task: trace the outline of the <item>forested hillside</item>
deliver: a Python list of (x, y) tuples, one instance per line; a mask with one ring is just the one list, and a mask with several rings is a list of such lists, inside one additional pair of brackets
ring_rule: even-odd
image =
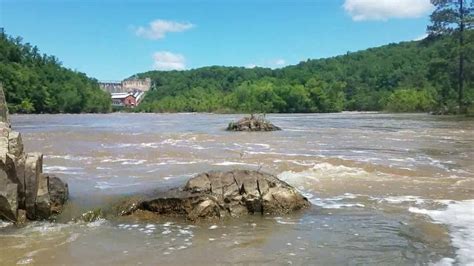
[[(135, 75), (141, 78), (150, 77), (153, 81), (153, 90), (149, 92), (143, 104), (135, 111), (161, 112), (166, 111), (177, 112), (338, 112), (343, 110), (409, 112), (422, 112), (434, 110), (455, 110), (457, 106), (457, 62), (456, 38), (449, 36), (431, 37), (421, 41), (414, 41), (388, 45), (326, 59), (309, 60), (296, 65), (274, 70), (263, 68), (222, 67), (216, 66), (184, 71), (152, 71)], [(466, 33), (465, 56), (466, 80), (465, 103), (472, 109), (474, 98), (474, 71), (473, 67), (474, 45), (474, 35), (472, 31)]]
[[(151, 77), (154, 86), (141, 105), (133, 111), (161, 112), (337, 112), (345, 110), (407, 112), (423, 112), (435, 110), (455, 111), (458, 105), (457, 98), (458, 51), (456, 38), (448, 35), (423, 40), (393, 44), (325, 59), (310, 60), (280, 69), (231, 67), (215, 66), (183, 71), (152, 71), (135, 75), (140, 78)], [(11, 112), (36, 113), (51, 113), (110, 112), (110, 96), (100, 90), (97, 81), (83, 74), (63, 67), (56, 57), (41, 54), (37, 47), (23, 42), (20, 37), (15, 38), (4, 35), (0, 37), (0, 81), (3, 85)], [(465, 49), (465, 103), (472, 114), (474, 99), (474, 31), (466, 33)]]
[(23, 43), (20, 37), (15, 38), (7, 36), (6, 34), (0, 34), (0, 81), (3, 85), (10, 112), (33, 113), (57, 113), (64, 112), (69, 113), (92, 112), (109, 112), (111, 109), (111, 103), (110, 96), (99, 88), (97, 81), (88, 77), (84, 74), (62, 67), (60, 61), (55, 57), (40, 53), (38, 48), (27, 43)]

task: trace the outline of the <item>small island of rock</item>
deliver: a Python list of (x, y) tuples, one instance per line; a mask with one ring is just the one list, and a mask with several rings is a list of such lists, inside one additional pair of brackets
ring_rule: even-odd
[(256, 116), (252, 114), (250, 117), (245, 117), (241, 119), (236, 122), (230, 122), (227, 128), (227, 131), (277, 131), (282, 129), (274, 125), (267, 120), (265, 118), (263, 115), (259, 116)]
[(294, 188), (272, 175), (258, 171), (242, 170), (232, 170), (234, 171), (222, 172), (214, 171), (200, 174), (190, 179), (183, 188), (176, 188), (162, 194), (155, 198), (134, 202), (122, 209), (121, 215), (135, 215), (139, 216), (150, 212), (162, 216), (181, 216), (192, 221), (209, 218), (237, 217), (250, 214), (269, 215), (281, 215), (309, 207), (310, 202)]

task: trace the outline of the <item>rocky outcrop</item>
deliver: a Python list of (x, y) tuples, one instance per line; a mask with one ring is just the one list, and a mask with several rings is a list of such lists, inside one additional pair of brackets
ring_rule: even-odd
[(145, 211), (167, 216), (182, 216), (193, 221), (201, 219), (213, 218), (236, 217), (249, 214), (270, 215), (285, 214), (311, 206), (308, 200), (294, 188), (272, 175), (256, 171), (242, 170), (234, 170), (227, 172), (211, 172), (200, 174), (190, 179), (183, 188), (173, 189), (155, 198), (132, 203), (122, 209), (121, 215), (128, 215)]
[(22, 222), (27, 218), (31, 220), (48, 219), (53, 213), (58, 213), (61, 209), (58, 205), (62, 206), (67, 198), (67, 185), (57, 178), (53, 178), (42, 173), (43, 157), (42, 153), (31, 153), (25, 154), (22, 139), (20, 133), (12, 130), (10, 125), (8, 111), (3, 90), (0, 85), (0, 219), (16, 222)]
[(227, 131), (277, 131), (282, 129), (278, 127), (269, 122), (270, 121), (265, 120), (264, 116), (256, 116), (252, 115), (249, 117), (245, 117), (241, 119), (236, 122), (230, 122), (227, 128)]

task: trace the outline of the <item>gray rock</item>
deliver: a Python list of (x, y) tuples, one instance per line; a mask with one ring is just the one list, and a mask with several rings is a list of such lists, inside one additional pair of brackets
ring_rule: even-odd
[(10, 124), (9, 120), (8, 109), (5, 96), (2, 85), (0, 83), (0, 121), (9, 125)]
[(36, 198), (38, 194), (38, 185), (39, 177), (42, 171), (42, 159), (43, 155), (39, 153), (30, 153), (26, 155), (25, 168), (25, 206), (27, 213), (27, 217), (30, 219), (36, 219), (36, 213), (35, 215), (36, 205)]
[(3, 162), (0, 162), (0, 218), (10, 221), (16, 221), (17, 217), (18, 201), (18, 195), (17, 190), (18, 192), (17, 184), (14, 184), (9, 178), (4, 166)]
[(17, 185), (15, 184), (10, 183), (6, 184), (1, 184), (0, 182), (0, 187), (1, 185), (2, 189), (0, 189), (0, 218), (2, 218), (9, 221), (16, 221), (17, 219), (18, 204), (17, 189)]
[(20, 225), (25, 224), (27, 222), (26, 211), (27, 210), (22, 209), (18, 209), (18, 215), (16, 223)]
[(139, 210), (152, 212), (160, 215), (173, 216), (182, 216), (192, 221), (200, 219), (234, 217), (251, 214), (268, 215), (274, 215), (285, 214), (302, 209), (310, 206), (309, 201), (295, 189), (275, 176), (257, 171), (239, 170), (225, 172), (211, 172), (200, 174), (190, 179), (182, 189), (173, 189), (155, 198), (135, 203), (136, 208), (121, 214), (129, 215)]
[(35, 205), (35, 218), (38, 219), (46, 219), (50, 217), (51, 213), (51, 207), (49, 191), (48, 186), (49, 188), (49, 178), (48, 176), (41, 173), (37, 176), (38, 180), (38, 187)]
[(13, 131), (9, 133), (8, 140), (8, 147), (9, 153), (10, 153), (18, 157), (22, 155), (23, 151), (23, 145), (21, 135), (19, 132)]
[(8, 114), (8, 110), (3, 90), (0, 85), (0, 219), (12, 221), (23, 222), (27, 219), (48, 219), (52, 213), (57, 214), (62, 210), (62, 206), (67, 199), (68, 187), (59, 178), (53, 177), (51, 185), (49, 181), (49, 176), (42, 174), (42, 154), (38, 153), (33, 153), (25, 155), (21, 134), (11, 130)]
[(23, 209), (27, 208), (25, 206), (26, 191), (25, 190), (25, 164), (26, 158), (25, 154), (21, 154), (21, 156), (19, 157), (13, 157), (15, 170), (16, 174), (16, 178), (18, 186), (18, 204), (19, 208)]
[(68, 199), (69, 193), (68, 188), (68, 184), (64, 182), (59, 178), (53, 175), (48, 175), (49, 181), (49, 194), (51, 206), (51, 213), (54, 214), (58, 214), (62, 212), (63, 205), (65, 204)]
[(230, 122), (227, 128), (227, 131), (277, 131), (282, 129), (274, 125), (268, 121), (262, 116), (256, 116), (252, 115), (249, 117), (245, 117), (241, 119), (236, 122)]

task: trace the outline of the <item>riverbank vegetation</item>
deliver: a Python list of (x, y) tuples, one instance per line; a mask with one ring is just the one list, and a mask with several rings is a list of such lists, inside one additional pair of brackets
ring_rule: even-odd
[(111, 111), (111, 103), (110, 96), (106, 93), (100, 90), (97, 80), (89, 78), (85, 74), (68, 69), (62, 66), (60, 62), (56, 57), (40, 53), (38, 48), (28, 43), (24, 43), (20, 37), (10, 37), (4, 33), (0, 33), (0, 81), (3, 85), (10, 112), (29, 113), (66, 113), (97, 112), (107, 112)]

